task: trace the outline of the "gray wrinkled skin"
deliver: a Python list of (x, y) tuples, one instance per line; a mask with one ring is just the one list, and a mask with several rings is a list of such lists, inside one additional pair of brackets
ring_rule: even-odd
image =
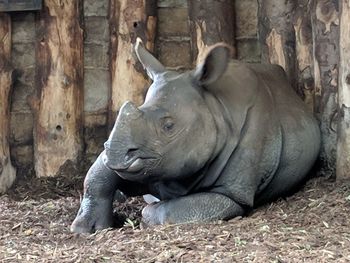
[(72, 232), (89, 232), (113, 226), (112, 205), (115, 191), (119, 190), (128, 196), (145, 195), (148, 203), (142, 213), (144, 222), (150, 225), (174, 223), (201, 222), (231, 218), (242, 215), (255, 206), (286, 194), (305, 180), (307, 174), (317, 157), (320, 145), (320, 133), (316, 121), (288, 84), (284, 71), (279, 66), (273, 65), (247, 64), (229, 59), (229, 48), (222, 43), (212, 47), (203, 63), (193, 71), (182, 73), (168, 71), (138, 42), (135, 48), (137, 55), (153, 82), (148, 91), (144, 104), (138, 107), (127, 101), (121, 109), (109, 138), (105, 144), (105, 148), (87, 174), (84, 185), (84, 196), (78, 214), (71, 227)]

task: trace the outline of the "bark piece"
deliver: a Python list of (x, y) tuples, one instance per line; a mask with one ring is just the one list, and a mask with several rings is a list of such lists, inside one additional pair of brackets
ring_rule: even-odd
[(72, 170), (79, 166), (83, 147), (82, 134), (83, 90), (83, 34), (81, 26), (82, 12), (82, 0), (64, 0), (60, 1), (46, 0), (39, 16), (37, 28), (36, 58), (37, 62), (36, 83), (36, 98), (31, 101), (35, 117), (34, 134), (34, 164), (37, 177), (53, 176), (66, 171), (72, 174)]
[(11, 21), (10, 16), (4, 13), (0, 13), (0, 194), (4, 193), (14, 182), (16, 175), (16, 170), (11, 163), (9, 146), (10, 108), (10, 94), (12, 86), (12, 74), (13, 70), (9, 62), (11, 55)]

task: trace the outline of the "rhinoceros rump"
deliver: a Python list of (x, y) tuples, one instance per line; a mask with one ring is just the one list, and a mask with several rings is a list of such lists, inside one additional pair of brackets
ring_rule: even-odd
[(78, 214), (71, 227), (72, 232), (89, 232), (113, 226), (112, 206), (114, 193), (118, 190), (129, 196), (150, 194), (161, 201), (149, 204), (143, 210), (143, 221), (149, 225), (172, 223), (199, 222), (231, 218), (242, 215), (249, 209), (288, 193), (304, 180), (317, 157), (320, 145), (320, 132), (316, 121), (300, 99), (291, 88), (281, 67), (274, 65), (248, 64), (230, 59), (230, 48), (223, 44), (217, 44), (210, 49), (202, 64), (198, 65), (195, 70), (183, 73), (169, 71), (145, 49), (139, 40), (135, 47), (136, 54), (153, 82), (148, 91), (144, 104), (138, 107), (127, 101), (121, 109), (109, 138), (105, 144), (105, 148), (87, 173), (84, 184), (84, 195)]

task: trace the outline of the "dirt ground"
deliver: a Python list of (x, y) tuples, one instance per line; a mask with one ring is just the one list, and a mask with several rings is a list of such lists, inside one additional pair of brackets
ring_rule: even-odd
[(217, 222), (209, 224), (174, 225), (143, 229), (139, 227), (140, 213), (143, 202), (139, 199), (132, 199), (116, 207), (127, 217), (122, 228), (101, 231), (92, 235), (79, 235), (70, 233), (69, 226), (76, 214), (82, 192), (82, 178), (59, 178), (20, 180), (8, 193), (0, 197), (0, 262), (204, 262), (350, 262), (350, 182), (331, 182), (323, 178), (312, 179), (296, 194), (288, 198), (279, 200), (255, 210), (247, 217), (234, 219), (228, 222)]

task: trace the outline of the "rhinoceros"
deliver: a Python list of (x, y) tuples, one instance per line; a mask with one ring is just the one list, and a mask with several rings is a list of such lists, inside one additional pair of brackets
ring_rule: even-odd
[(149, 203), (142, 211), (142, 220), (149, 225), (227, 220), (237, 216), (241, 216), (253, 208), (289, 193), (306, 179), (309, 171), (317, 158), (320, 146), (320, 131), (316, 120), (288, 83), (285, 72), (280, 66), (265, 64), (248, 64), (230, 58), (230, 47), (222, 43), (212, 46), (201, 63), (193, 70), (182, 73), (167, 70), (151, 53), (144, 48), (141, 41), (137, 41), (135, 48), (136, 55), (153, 82), (149, 88), (143, 104), (139, 107), (131, 102), (126, 102), (121, 108), (114, 126), (102, 152), (87, 173), (84, 183), (84, 193), (80, 208), (71, 228), (74, 233), (91, 232), (113, 226), (113, 217), (112, 206), (116, 190), (123, 192), (127, 196), (152, 195), (157, 202)]

